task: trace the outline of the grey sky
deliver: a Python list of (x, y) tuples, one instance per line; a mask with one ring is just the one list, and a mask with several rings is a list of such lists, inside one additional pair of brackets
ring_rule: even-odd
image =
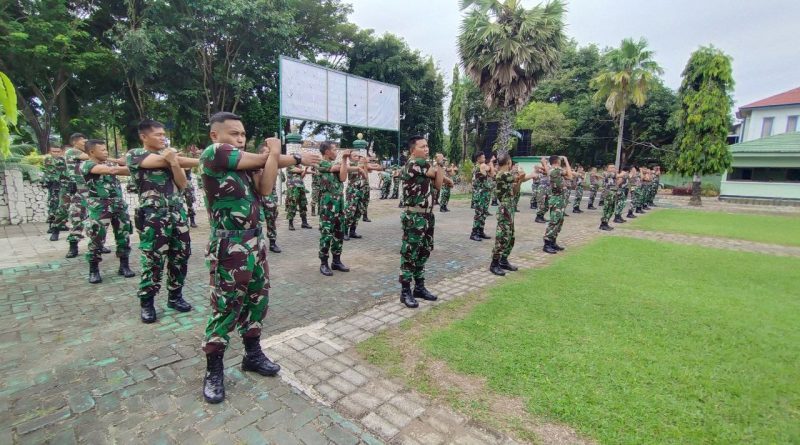
[[(800, 1), (792, 0), (573, 0), (568, 2), (567, 33), (581, 44), (595, 43), (600, 47), (617, 46), (624, 37), (647, 38), (658, 62), (665, 69), (664, 80), (674, 90), (679, 86), (681, 73), (691, 52), (700, 45), (713, 44), (733, 57), (733, 71), (736, 83), (734, 98), (738, 106), (800, 86), (800, 37), (798, 25), (800, 18)], [(457, 0), (349, 0), (355, 10), (350, 19), (363, 28), (373, 28), (379, 33), (391, 32), (402, 37), (414, 48), (433, 56), (449, 81), (454, 64), (458, 62), (456, 43), (461, 17)], [(523, 1), (528, 7), (540, 2), (535, 1)]]

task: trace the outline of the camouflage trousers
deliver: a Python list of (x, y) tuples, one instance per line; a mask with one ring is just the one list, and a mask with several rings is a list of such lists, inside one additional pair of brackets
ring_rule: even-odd
[(51, 185), (47, 188), (48, 192), (47, 207), (47, 223), (52, 224), (55, 219), (56, 214), (58, 210), (60, 202), (60, 187), (57, 183), (56, 185)]
[(604, 204), (602, 210), (603, 210), (601, 220), (602, 223), (608, 223), (608, 222), (614, 214), (616, 206), (616, 197), (614, 193), (609, 193), (609, 196), (605, 199)]
[(286, 200), (286, 211), (288, 220), (292, 221), (298, 212), (302, 218), (305, 219), (307, 214), (307, 200), (306, 191), (304, 187), (293, 186), (288, 188)]
[(614, 194), (610, 194), (608, 189), (604, 187), (601, 192), (600, 199), (600, 203), (601, 205), (606, 201), (609, 196), (614, 196)]
[(595, 201), (598, 189), (598, 186), (599, 185), (595, 184), (590, 186), (589, 197), (589, 205), (594, 205), (594, 201)]
[(140, 237), (141, 263), (142, 272), (137, 296), (144, 298), (158, 294), (161, 286), (162, 273), (166, 262), (167, 276), (167, 290), (176, 291), (183, 287), (187, 271), (188, 260), (191, 253), (191, 244), (186, 212), (183, 206), (176, 207), (143, 207), (137, 210), (137, 228)]
[(230, 332), (236, 327), (242, 337), (259, 337), (262, 329), (262, 322), (268, 310), (269, 292), (269, 271), (267, 259), (267, 243), (263, 234), (246, 234), (243, 230), (241, 235), (237, 235), (226, 238), (217, 238), (212, 235), (206, 250), (206, 264), (209, 269), (211, 293), (210, 299), (211, 313), (206, 326), (202, 349), (207, 354), (225, 350), (230, 339)]
[(544, 240), (547, 241), (555, 242), (563, 226), (564, 210), (563, 195), (551, 195), (548, 200), (548, 206), (550, 214), (550, 218), (547, 225)]
[(493, 250), (493, 260), (498, 260), (501, 258), (506, 258), (510, 255), (515, 243), (514, 208), (505, 203), (501, 203), (497, 213), (497, 224), (494, 249)]
[(102, 251), (106, 237), (108, 225), (111, 225), (115, 240), (117, 257), (127, 257), (130, 253), (130, 235), (133, 230), (126, 203), (122, 199), (108, 200), (96, 200), (89, 197), (88, 219), (85, 226), (88, 239), (88, 249), (85, 255), (88, 262), (102, 262)]
[(392, 187), (392, 192), (391, 199), (398, 199), (399, 195), (400, 186), (400, 182), (398, 178), (397, 180), (393, 180)]
[(270, 240), (276, 240), (277, 236), (276, 226), (276, 222), (278, 218), (278, 205), (275, 197), (275, 200), (271, 199), (265, 200), (264, 205), (265, 225), (267, 237)]
[(87, 214), (87, 191), (78, 191), (78, 192), (71, 194), (69, 208), (69, 220), (70, 232), (67, 238), (67, 242), (77, 242), (84, 238), (83, 232)]
[(630, 210), (634, 210), (642, 206), (641, 200), (642, 196), (642, 188), (632, 188), (630, 191)]
[(424, 273), (425, 265), (434, 247), (434, 235), (435, 217), (433, 213), (425, 212), (414, 212), (405, 209), (401, 215), (401, 221), (403, 233), (401, 248), (401, 260), (399, 282), (404, 283), (410, 283), (412, 279), (424, 279)]
[(537, 217), (544, 217), (545, 213), (548, 208), (548, 202), (550, 195), (549, 189), (549, 185), (540, 185), (538, 190), (537, 197)]
[(582, 199), (584, 190), (583, 186), (577, 186), (575, 190), (575, 196), (573, 204), (573, 209), (578, 209), (580, 206)]
[(628, 189), (617, 190), (615, 197), (616, 205), (615, 209), (615, 213), (617, 216), (621, 216), (627, 202)]
[(439, 199), (439, 205), (445, 208), (448, 204), (451, 196), (451, 188), (449, 187), (443, 186), (440, 192)]
[(531, 196), (530, 203), (532, 206), (535, 202), (536, 203), (538, 207), (538, 203), (539, 185), (535, 183), (533, 183), (531, 187), (531, 192), (532, 192)]
[(391, 182), (384, 181), (381, 185), (380, 189), (381, 191), (381, 196), (380, 194), (381, 199), (388, 199), (390, 195), (391, 191)]
[(514, 193), (513, 198), (513, 209), (515, 212), (518, 208), (518, 204), (520, 200), (520, 197), (521, 193)]
[(186, 205), (187, 215), (188, 217), (192, 217), (196, 216), (195, 210), (196, 198), (195, 190), (193, 186), (187, 186), (184, 190), (183, 194)]
[(318, 212), (320, 196), (320, 191), (318, 187), (312, 184), (311, 193), (311, 201), (310, 206), (312, 215), (314, 215)]
[(488, 215), (491, 196), (489, 190), (482, 190), (473, 193), (474, 204), (473, 230), (483, 231), (485, 226), (485, 222)]
[(571, 194), (571, 190), (566, 188), (565, 188), (562, 195), (562, 200), (561, 205), (562, 203), (562, 210), (566, 208), (569, 202), (569, 199)]
[(67, 223), (69, 212), (69, 207), (71, 200), (71, 193), (69, 193), (66, 186), (62, 184), (61, 188), (59, 189), (58, 200), (58, 205), (53, 214), (53, 219), (51, 223), (52, 227), (60, 231), (64, 231), (68, 230)]
[(363, 215), (366, 208), (366, 199), (361, 188), (350, 187), (347, 189), (346, 198), (347, 207), (346, 214), (346, 228), (356, 225)]
[(320, 198), (319, 221), (320, 238), (319, 253), (319, 258), (327, 258), (329, 253), (336, 255), (340, 255), (342, 251), (346, 220), (344, 213), (344, 198), (340, 195), (338, 196), (325, 193), (322, 193)]

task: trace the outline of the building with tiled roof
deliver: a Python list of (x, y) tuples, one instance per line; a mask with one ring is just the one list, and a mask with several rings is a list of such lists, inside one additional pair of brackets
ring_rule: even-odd
[(771, 96), (740, 107), (737, 113), (737, 117), (742, 120), (739, 141), (744, 142), (779, 134), (798, 131), (798, 122), (800, 115), (800, 87)]

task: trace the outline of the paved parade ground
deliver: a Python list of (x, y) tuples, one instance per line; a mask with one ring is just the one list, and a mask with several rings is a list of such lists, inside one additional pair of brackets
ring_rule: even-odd
[[(184, 295), (195, 309), (183, 315), (166, 308), (166, 292), (157, 297), (158, 323), (142, 325), (135, 290), (139, 279), (117, 277), (115, 256), (108, 254), (100, 265), (104, 283), (93, 285), (86, 283), (87, 265), (83, 256), (65, 260), (67, 241), (47, 242), (44, 224), (0, 227), (0, 374), (0, 443), (274, 443), (278, 444), (435, 443), (515, 443), (511, 438), (478, 424), (445, 406), (435, 404), (363, 362), (352, 346), (420, 311), (407, 310), (397, 302), (401, 228), (396, 200), (381, 201), (373, 194), (369, 215), (373, 222), (358, 225), (363, 239), (346, 242), (342, 259), (353, 271), (327, 278), (319, 274), (317, 218), (310, 218), (315, 230), (289, 231), (282, 213), (278, 223), (278, 242), (284, 253), (270, 254), (271, 294), (262, 343), (267, 354), (284, 367), (278, 378), (263, 377), (240, 371), (242, 345), (235, 333), (226, 360), (226, 402), (208, 406), (200, 395), (205, 362), (200, 346), (208, 312), (208, 275), (202, 258), (209, 227), (203, 215), (192, 233), (193, 250)], [(453, 200), (450, 213), (436, 213), (435, 249), (428, 264), (428, 286), (446, 302), (499, 280), (487, 271), (494, 240), (479, 243), (468, 240), (473, 217), (467, 200)], [(627, 229), (620, 224), (610, 236), (628, 236), (800, 257), (800, 247), (772, 246), (761, 243)], [(540, 251), (544, 225), (534, 224), (524, 196), (517, 217), (517, 243), (510, 260), (523, 267), (541, 267), (553, 259)], [(559, 243), (570, 250), (601, 235), (597, 210), (567, 217)], [(754, 209), (710, 203), (707, 207), (737, 211)], [(557, 438), (564, 444), (583, 440), (567, 433)], [(495, 217), (489, 216), (487, 234), (494, 235)], [(683, 201), (662, 201), (663, 206), (683, 206)], [(797, 213), (795, 208), (766, 210)], [(138, 259), (131, 266), (139, 273)]]

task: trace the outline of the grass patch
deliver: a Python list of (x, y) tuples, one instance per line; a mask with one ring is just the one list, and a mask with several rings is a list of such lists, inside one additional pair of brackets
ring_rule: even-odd
[(628, 444), (746, 443), (751, 444), (800, 443), (800, 300), (796, 289), (800, 278), (800, 260), (608, 236), (583, 249), (561, 258), (548, 268), (526, 272), (524, 277), (490, 289), (488, 299), (463, 319), (429, 335), (423, 342), (426, 351), (458, 372), (485, 378), (489, 388), (500, 394), (522, 397), (529, 412), (548, 420), (562, 422), (603, 443)]
[(650, 213), (640, 217), (633, 221), (628, 226), (633, 228), (645, 230), (732, 238), (765, 243), (800, 246), (800, 217), (794, 216), (743, 214), (732, 214), (730, 213), (669, 209)]

